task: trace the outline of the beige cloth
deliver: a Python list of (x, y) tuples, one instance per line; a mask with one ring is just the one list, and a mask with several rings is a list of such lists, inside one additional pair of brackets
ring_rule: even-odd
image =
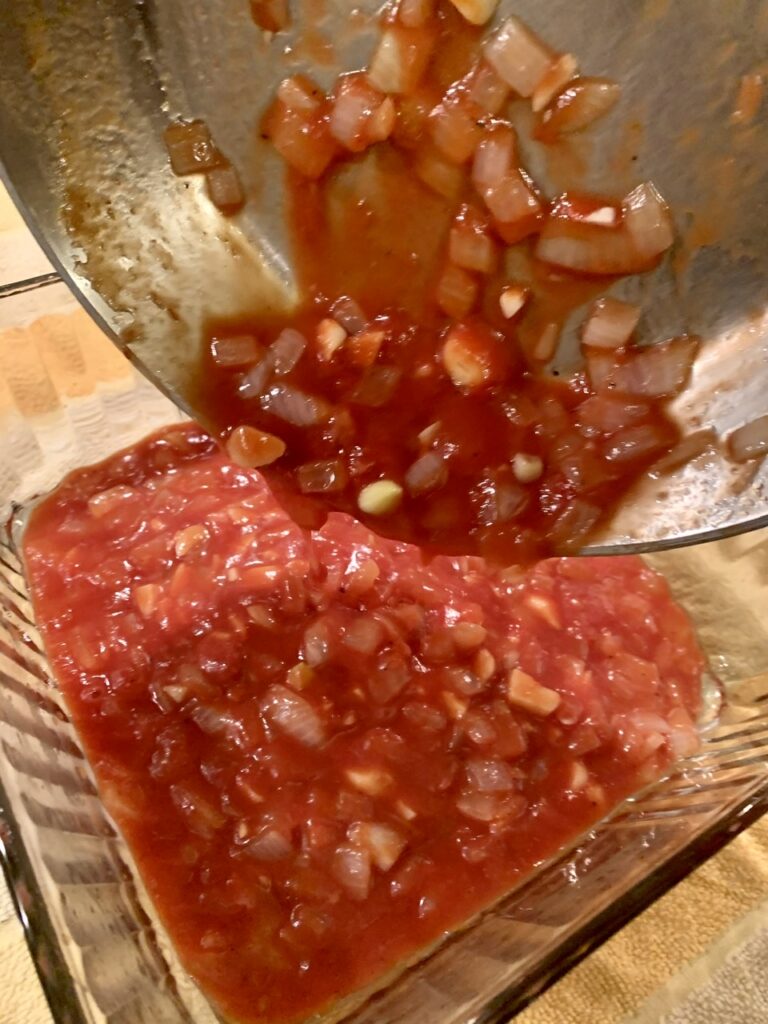
[[(768, 820), (764, 818), (603, 946), (517, 1018), (518, 1024), (760, 1024), (768, 1022)], [(19, 470), (51, 445), (59, 445), (69, 458), (81, 463), (92, 431), (106, 427), (126, 443), (157, 425), (171, 413), (164, 399), (157, 401), (157, 422), (135, 421), (126, 397), (134, 385), (133, 370), (66, 295), (59, 284), (21, 299), (0, 299), (0, 364), (5, 372), (0, 385), (0, 418), (29, 415), (32, 425), (18, 428), (11, 445), (6, 434), (0, 467), (0, 503), (7, 498)], [(0, 882), (0, 1024), (50, 1024), (51, 1017), (7, 893)], [(27, 237), (5, 195), (0, 190), (0, 288), (14, 268), (36, 267), (41, 257)], [(61, 396), (76, 405), (76, 415), (62, 416)], [(55, 483), (40, 476), (35, 486)]]

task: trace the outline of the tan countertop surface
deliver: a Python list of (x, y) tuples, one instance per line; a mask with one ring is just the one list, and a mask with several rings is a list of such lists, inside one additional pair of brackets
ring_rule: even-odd
[[(768, 818), (763, 818), (613, 938), (516, 1018), (519, 1024), (716, 1024), (765, 1024), (768, 1020)], [(10, 284), (46, 274), (51, 269), (0, 186), (0, 287), (7, 295), (0, 299), (0, 358), (4, 367), (19, 375), (11, 396), (0, 394), (0, 404), (24, 402), (24, 375), (35, 360), (41, 360), (63, 390), (77, 395), (85, 365), (113, 384), (118, 400), (122, 381), (133, 380), (133, 370), (81, 313), (61, 285), (56, 284), (8, 297)], [(0, 1024), (49, 1024), (51, 1018), (6, 887), (0, 880)], [(45, 431), (45, 408), (39, 411), (42, 425), (32, 440), (37, 445), (67, 442)], [(50, 331), (56, 332), (56, 344), (50, 345)], [(83, 362), (82, 347), (87, 347), (87, 359)]]

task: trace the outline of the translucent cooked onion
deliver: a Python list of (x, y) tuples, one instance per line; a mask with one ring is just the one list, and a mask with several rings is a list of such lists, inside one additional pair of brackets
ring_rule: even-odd
[(532, 108), (535, 113), (543, 111), (564, 87), (573, 79), (579, 67), (576, 59), (571, 53), (565, 53), (554, 59), (546, 73), (537, 86), (532, 97)]
[(468, 271), (454, 264), (449, 264), (445, 269), (439, 280), (436, 295), (436, 301), (441, 310), (453, 319), (460, 320), (467, 316), (475, 306), (479, 293), (479, 284), (476, 278)]
[(628, 358), (619, 363), (609, 375), (608, 386), (621, 393), (652, 398), (674, 397), (681, 391), (688, 381), (699, 346), (698, 338), (686, 336), (674, 339), (632, 352)]
[(667, 432), (655, 424), (643, 424), (630, 427), (614, 435), (606, 446), (604, 454), (606, 459), (613, 464), (624, 464), (641, 458), (645, 459), (666, 447), (668, 440)]
[(542, 214), (542, 207), (528, 180), (520, 171), (512, 170), (497, 185), (487, 187), (483, 196), (488, 207), (494, 218), (496, 229), (503, 239), (510, 245), (516, 243), (538, 228)]
[(502, 78), (521, 96), (530, 98), (548, 71), (552, 60), (552, 52), (517, 18), (511, 16), (485, 44), (484, 49), (485, 58)]
[(768, 454), (768, 414), (756, 419), (732, 432), (729, 436), (727, 442), (729, 452), (734, 461), (741, 462), (746, 462), (757, 458), (761, 458)]
[(376, 666), (368, 680), (368, 689), (372, 699), (378, 704), (384, 705), (402, 692), (411, 677), (411, 671), (403, 657), (393, 652), (385, 651), (378, 657)]
[(490, 20), (498, 6), (499, 0), (449, 0), (453, 5), (466, 20), (472, 24), (479, 26), (484, 24)]
[(386, 872), (392, 868), (406, 847), (407, 843), (403, 836), (391, 826), (374, 822), (354, 823), (349, 829), (348, 836), (352, 843), (368, 852), (373, 862), (381, 871)]
[(346, 330), (349, 335), (353, 335), (368, 327), (368, 318), (359, 304), (353, 299), (347, 296), (342, 296), (331, 306), (331, 316)]
[(498, 115), (509, 98), (510, 90), (508, 84), (501, 79), (493, 68), (482, 59), (468, 74), (462, 82), (469, 100), (483, 112), (494, 115)]
[(599, 434), (612, 434), (648, 416), (650, 410), (648, 405), (607, 394), (598, 394), (590, 397), (578, 407), (577, 418), (582, 433), (586, 436), (595, 436)]
[(211, 342), (211, 353), (216, 364), (224, 368), (247, 366), (255, 362), (263, 353), (263, 349), (254, 336), (247, 334), (219, 338), (214, 337)]
[(368, 615), (359, 615), (347, 625), (341, 638), (344, 646), (360, 654), (367, 655), (373, 655), (382, 645), (385, 638), (384, 628), (378, 620)]
[(292, 328), (285, 328), (278, 336), (269, 349), (271, 361), (275, 374), (280, 376), (290, 373), (296, 366), (307, 347), (307, 341), (303, 334)]
[(543, 112), (542, 125), (546, 136), (556, 136), (583, 130), (608, 113), (617, 103), (621, 94), (621, 88), (616, 83), (606, 79), (583, 77), (571, 82), (557, 97), (551, 107)]
[(435, 452), (427, 452), (413, 463), (406, 472), (405, 477), (406, 488), (412, 495), (417, 496), (441, 488), (448, 480), (448, 471), (444, 459)]
[(245, 202), (245, 197), (239, 175), (234, 167), (228, 164), (225, 166), (214, 168), (206, 173), (206, 188), (210, 199), (220, 212), (228, 216), (233, 215), (241, 209)]
[(509, 765), (503, 761), (495, 759), (470, 758), (465, 764), (465, 771), (468, 785), (477, 792), (486, 793), (507, 792), (515, 787), (516, 782), (515, 775)]
[(625, 346), (630, 340), (640, 318), (640, 307), (608, 296), (600, 299), (593, 306), (588, 319), (583, 328), (582, 343), (592, 347), (614, 349)]
[(289, 838), (274, 828), (264, 827), (255, 835), (243, 844), (247, 854), (257, 860), (265, 862), (274, 862), (286, 859), (293, 851), (293, 847)]
[(333, 873), (336, 880), (340, 883), (351, 898), (360, 901), (366, 899), (370, 890), (371, 880), (371, 857), (369, 851), (350, 844), (343, 844), (336, 849), (333, 862)]
[(431, 55), (434, 43), (433, 35), (425, 28), (410, 28), (398, 24), (388, 26), (383, 32), (369, 68), (368, 77), (372, 85), (383, 93), (408, 94), (415, 90), (424, 74)]
[(431, 113), (429, 123), (430, 135), (437, 149), (448, 159), (458, 164), (462, 164), (470, 159), (481, 137), (482, 131), (478, 123), (476, 114), (465, 100), (462, 94), (458, 93), (445, 98)]
[(289, 385), (273, 385), (262, 398), (262, 405), (264, 409), (273, 415), (297, 427), (305, 427), (315, 425), (327, 419), (328, 411), (324, 401)]
[(261, 702), (261, 711), (267, 721), (303, 746), (312, 747), (319, 747), (325, 741), (325, 730), (319, 715), (306, 699), (294, 691), (280, 684), (274, 684), (267, 689)]
[(503, 181), (512, 168), (516, 166), (516, 135), (511, 125), (497, 124), (486, 130), (476, 149), (472, 170), (472, 182), (480, 194), (484, 197), (487, 189), (497, 186)]
[(348, 473), (343, 463), (337, 459), (312, 462), (304, 464), (298, 467), (296, 471), (296, 478), (300, 491), (305, 494), (322, 493), (334, 493), (344, 490), (349, 480)]
[(652, 184), (648, 183), (638, 187), (624, 199), (622, 223), (612, 229), (576, 218), (571, 214), (568, 201), (558, 203), (541, 230), (535, 251), (539, 259), (557, 266), (582, 273), (600, 275), (619, 275), (636, 273), (649, 269), (674, 242), (674, 233), (670, 215), (665, 203)]
[(351, 152), (360, 153), (374, 143), (384, 141), (392, 131), (395, 121), (395, 110), (391, 100), (372, 86), (364, 73), (353, 73), (340, 77), (335, 91), (329, 116), (329, 129), (333, 138)]
[(661, 474), (672, 471), (693, 460), (709, 449), (714, 449), (717, 444), (717, 434), (713, 429), (707, 428), (695, 432), (686, 436), (665, 455), (655, 463), (652, 468), (654, 474)]
[(164, 139), (173, 171), (178, 175), (182, 176), (209, 171), (225, 163), (224, 158), (214, 144), (207, 126), (204, 122), (198, 120), (188, 122), (178, 121), (168, 126), (164, 133)]
[(489, 233), (487, 221), (477, 208), (464, 203), (452, 227), (449, 236), (449, 259), (456, 265), (466, 270), (489, 274), (494, 271), (497, 261), (497, 248)]
[(316, 179), (322, 175), (338, 152), (338, 144), (331, 134), (324, 113), (325, 96), (309, 79), (294, 77), (283, 81), (278, 89), (277, 98), (267, 114), (264, 123), (264, 131), (285, 161), (305, 178)]

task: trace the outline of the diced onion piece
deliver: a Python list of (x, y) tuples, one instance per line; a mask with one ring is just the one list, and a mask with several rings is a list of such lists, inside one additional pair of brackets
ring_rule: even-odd
[(521, 171), (511, 170), (501, 182), (484, 190), (483, 197), (494, 218), (495, 228), (505, 242), (512, 245), (538, 230), (542, 219), (542, 207), (528, 180)]
[(228, 368), (246, 366), (256, 362), (263, 350), (253, 335), (245, 334), (224, 337), (220, 338), (214, 337), (211, 342), (211, 351), (214, 361), (219, 367)]
[(378, 796), (391, 786), (393, 781), (392, 776), (387, 772), (378, 768), (371, 767), (369, 768), (350, 768), (345, 770), (345, 775), (350, 784), (359, 791), (369, 796)]
[(558, 692), (543, 686), (534, 678), (519, 668), (515, 668), (508, 675), (506, 692), (507, 700), (514, 706), (519, 707), (532, 714), (544, 717), (549, 715), (556, 710), (562, 698)]
[(579, 760), (575, 760), (571, 765), (569, 773), (568, 786), (573, 792), (578, 792), (584, 789), (589, 781), (589, 773), (583, 762)]
[(651, 268), (674, 241), (674, 232), (668, 209), (653, 185), (649, 183), (640, 186), (626, 197), (623, 204), (623, 217), (620, 225), (612, 229), (573, 217), (567, 197), (557, 204), (541, 230), (535, 251), (537, 258), (557, 266), (582, 273), (601, 275), (616, 275), (636, 273)]
[(542, 459), (538, 456), (525, 453), (516, 453), (512, 461), (513, 473), (518, 482), (525, 484), (535, 482), (542, 476), (544, 467)]
[(620, 213), (615, 206), (602, 206), (585, 215), (582, 219), (586, 223), (608, 228), (617, 227), (622, 219)]
[(552, 598), (545, 594), (534, 592), (526, 595), (524, 604), (549, 625), (554, 629), (562, 629), (562, 621), (557, 606)]
[(227, 165), (209, 170), (206, 175), (206, 188), (211, 201), (224, 215), (232, 215), (240, 210), (246, 201), (239, 176), (235, 168), (230, 165)]
[(548, 532), (548, 536), (553, 547), (561, 553), (567, 553), (578, 551), (584, 541), (600, 519), (602, 512), (600, 508), (576, 497), (557, 518)]
[(474, 790), (485, 793), (507, 792), (516, 786), (516, 778), (514, 772), (504, 761), (492, 759), (484, 759), (478, 757), (467, 760), (465, 767), (468, 785)]
[(727, 440), (728, 452), (733, 460), (740, 463), (763, 457), (768, 454), (768, 415), (764, 415), (737, 429), (730, 434)]
[(521, 96), (530, 98), (547, 73), (552, 61), (552, 53), (517, 17), (510, 17), (492, 37), (485, 43), (484, 50), (485, 58), (503, 79)]
[(364, 329), (368, 323), (368, 318), (359, 304), (349, 296), (343, 296), (333, 303), (331, 311), (332, 316), (349, 334), (353, 334)]
[(327, 168), (337, 152), (337, 141), (331, 136), (327, 121), (323, 115), (324, 97), (318, 88), (306, 78), (294, 77), (285, 80), (278, 89), (276, 100), (268, 112), (264, 122), (264, 131), (284, 160), (302, 176), (312, 179), (318, 179)]
[(483, 112), (494, 115), (498, 115), (509, 98), (510, 89), (507, 83), (503, 81), (489, 64), (482, 60), (464, 78), (463, 83), (468, 99)]
[(384, 329), (370, 327), (359, 331), (348, 339), (347, 346), (348, 357), (353, 364), (362, 369), (366, 369), (375, 363), (387, 335)]
[(554, 322), (550, 322), (542, 325), (532, 344), (527, 347), (531, 358), (540, 362), (547, 362), (552, 359), (557, 349), (560, 335), (560, 325)]
[(280, 438), (251, 426), (243, 425), (234, 429), (230, 434), (226, 444), (227, 456), (235, 463), (246, 468), (257, 468), (272, 464), (286, 452), (286, 445)]
[(341, 460), (332, 459), (307, 463), (298, 467), (296, 471), (296, 478), (299, 489), (303, 494), (324, 493), (335, 493), (344, 490), (347, 485), (349, 477), (346, 468)]
[(318, 113), (322, 107), (324, 96), (316, 85), (309, 79), (302, 76), (293, 76), (282, 80), (277, 90), (277, 98), (288, 108), (306, 113)]
[(496, 660), (493, 654), (486, 648), (481, 648), (476, 654), (473, 663), (473, 670), (476, 676), (483, 682), (488, 682), (495, 674), (497, 666)]
[(451, 691), (444, 690), (441, 695), (451, 718), (458, 720), (465, 716), (469, 708), (469, 701), (465, 699), (461, 698)]
[(487, 190), (500, 184), (516, 165), (517, 136), (511, 125), (501, 124), (494, 124), (486, 130), (475, 152), (472, 170), (472, 181), (479, 193), (484, 197)]
[(210, 534), (206, 527), (201, 524), (194, 524), (178, 531), (174, 537), (174, 550), (177, 558), (182, 558), (200, 548), (204, 543), (210, 539)]
[(314, 680), (315, 673), (312, 667), (302, 662), (298, 662), (287, 671), (286, 676), (286, 684), (295, 690), (300, 691), (307, 689)]
[(434, 38), (431, 32), (424, 28), (409, 28), (403, 25), (389, 25), (383, 32), (369, 68), (368, 76), (371, 83), (383, 93), (408, 94), (415, 90), (424, 74), (432, 53)]
[(578, 70), (578, 63), (575, 57), (569, 53), (565, 53), (553, 60), (544, 76), (535, 89), (532, 98), (532, 108), (535, 113), (543, 111), (550, 103), (574, 77)]
[(325, 730), (319, 715), (308, 701), (293, 690), (280, 684), (274, 684), (267, 689), (261, 701), (260, 709), (266, 720), (273, 726), (304, 746), (317, 748), (325, 741)]
[(582, 336), (582, 344), (591, 347), (609, 349), (621, 348), (628, 344), (639, 322), (640, 310), (638, 306), (607, 296), (596, 301), (584, 326)]
[(545, 137), (553, 137), (583, 130), (608, 113), (617, 103), (621, 94), (621, 89), (617, 84), (606, 79), (583, 77), (575, 80), (563, 90), (549, 108), (543, 112), (541, 124)]
[(528, 300), (530, 292), (528, 288), (520, 285), (507, 285), (502, 291), (500, 295), (499, 303), (502, 314), (506, 319), (513, 319), (524, 307)]
[(646, 459), (650, 456), (660, 451), (668, 445), (669, 439), (668, 431), (655, 424), (637, 424), (613, 435), (605, 447), (604, 455), (608, 462), (614, 464), (625, 464), (641, 459)]
[(398, 21), (405, 26), (411, 28), (419, 28), (427, 24), (434, 12), (434, 0), (400, 0), (397, 10)]
[[(625, 398), (602, 393), (590, 397), (578, 407), (578, 422), (581, 432), (586, 436), (591, 437), (601, 433), (610, 434), (647, 417), (650, 410), (646, 404), (637, 402), (630, 402)], [(607, 380), (614, 365), (614, 360), (607, 356), (606, 362), (607, 370), (602, 380)]]
[(437, 302), (441, 310), (454, 319), (461, 319), (468, 315), (474, 307), (479, 294), (479, 284), (474, 276), (462, 268), (450, 263), (445, 269), (439, 280), (436, 295)]
[(360, 153), (373, 144), (387, 139), (394, 128), (396, 114), (393, 101), (373, 86), (364, 73), (351, 73), (340, 77), (333, 97), (329, 120), (330, 133), (338, 142), (351, 152)]
[(343, 326), (335, 320), (330, 318), (325, 318), (318, 324), (316, 337), (319, 353), (322, 360), (327, 361), (331, 359), (336, 352), (344, 343), (348, 335)]
[(329, 411), (324, 401), (318, 397), (309, 395), (298, 389), (288, 385), (281, 384), (270, 387), (266, 394), (262, 396), (262, 404), (268, 412), (290, 424), (299, 427), (314, 426), (328, 418)]
[(161, 588), (156, 584), (141, 584), (133, 588), (132, 595), (134, 602), (143, 617), (150, 617), (156, 609), (160, 598), (162, 594)]
[(276, 32), (286, 29), (290, 23), (290, 16), (288, 0), (250, 0), (251, 15), (256, 25), (266, 31)]
[(351, 825), (347, 836), (356, 845), (368, 851), (372, 858), (373, 862), (381, 871), (386, 872), (390, 870), (401, 855), (407, 844), (403, 836), (393, 828), (387, 825), (373, 822), (361, 822)]
[(416, 497), (444, 486), (448, 478), (448, 471), (444, 459), (435, 452), (427, 452), (418, 459), (410, 466), (405, 475), (405, 484), (409, 492)]
[(451, 638), (457, 649), (464, 651), (470, 651), (474, 650), (482, 644), (487, 638), (487, 629), (480, 623), (465, 621), (460, 621), (451, 627)]
[(649, 265), (670, 248), (674, 241), (674, 230), (668, 207), (654, 185), (649, 182), (637, 186), (623, 201), (624, 219), (624, 227), (640, 257)]
[(361, 511), (368, 515), (379, 516), (389, 515), (397, 510), (402, 502), (403, 488), (392, 480), (383, 479), (368, 485), (359, 492), (357, 504)]
[(498, 6), (499, 0), (451, 0), (452, 4), (467, 21), (474, 25), (482, 25), (486, 23), (490, 20)]
[(299, 361), (307, 346), (307, 341), (303, 334), (292, 328), (285, 328), (269, 348), (271, 361), (275, 374), (282, 376), (291, 372)]
[(350, 395), (350, 399), (355, 403), (375, 408), (383, 406), (392, 399), (402, 377), (402, 372), (398, 367), (379, 365), (374, 365), (368, 369)]
[(448, 331), (441, 352), (442, 363), (452, 382), (458, 387), (473, 390), (496, 381), (499, 376), (498, 356), (499, 338), (491, 329), (479, 324), (456, 324)]
[(417, 177), (436, 193), (448, 199), (454, 199), (460, 191), (465, 179), (464, 170), (458, 165), (445, 158), (432, 143), (420, 147), (415, 156), (413, 167)]
[(247, 839), (244, 845), (245, 851), (252, 857), (260, 861), (271, 862), (283, 860), (292, 854), (293, 848), (290, 839), (285, 835), (274, 828), (264, 827), (252, 838)]
[(679, 394), (687, 382), (699, 347), (699, 339), (689, 336), (684, 336), (633, 351), (608, 374), (607, 386), (620, 393), (651, 398), (669, 398)]
[(164, 133), (164, 139), (173, 171), (180, 176), (209, 171), (225, 163), (224, 159), (214, 144), (207, 125), (199, 120), (189, 122), (179, 121), (168, 126)]
[(489, 233), (487, 221), (475, 207), (465, 204), (461, 209), (451, 229), (449, 237), (449, 258), (454, 264), (467, 270), (488, 274), (494, 271), (497, 261), (497, 248)]
[(368, 851), (357, 846), (349, 845), (343, 845), (338, 847), (335, 853), (333, 864), (333, 873), (336, 879), (344, 888), (351, 898), (360, 901), (365, 900), (369, 894), (371, 882), (371, 859)]
[(518, 817), (524, 810), (526, 806), (526, 800), (522, 795), (515, 793), (483, 793), (474, 791), (460, 795), (456, 803), (457, 809), (466, 816), (474, 820), (489, 823), (494, 821)]
[(431, 137), (438, 150), (448, 159), (457, 164), (465, 163), (473, 154), (482, 134), (482, 130), (477, 121), (477, 115), (466, 101), (461, 93), (455, 93), (446, 97), (430, 114), (429, 127)]

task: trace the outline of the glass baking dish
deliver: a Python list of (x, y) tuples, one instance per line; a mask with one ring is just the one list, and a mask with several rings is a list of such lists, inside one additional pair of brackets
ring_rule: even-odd
[[(0, 830), (2, 861), (54, 1019), (60, 1024), (169, 1024), (217, 1021), (217, 1016), (180, 965), (144, 891), (127, 848), (104, 809), (43, 653), (17, 548), (26, 506), (74, 467), (98, 460), (182, 415), (131, 369), (74, 304), (63, 285), (50, 276), (0, 290), (0, 504), (8, 521), (0, 539)], [(768, 809), (768, 673), (768, 559), (768, 531), (654, 557), (696, 621), (725, 699), (718, 715), (720, 688), (713, 685), (702, 751), (678, 765), (667, 778), (627, 802), (495, 906), (361, 1003), (350, 1002), (325, 1020), (345, 1015), (355, 1024), (475, 1024), (506, 1020), (613, 933)]]

